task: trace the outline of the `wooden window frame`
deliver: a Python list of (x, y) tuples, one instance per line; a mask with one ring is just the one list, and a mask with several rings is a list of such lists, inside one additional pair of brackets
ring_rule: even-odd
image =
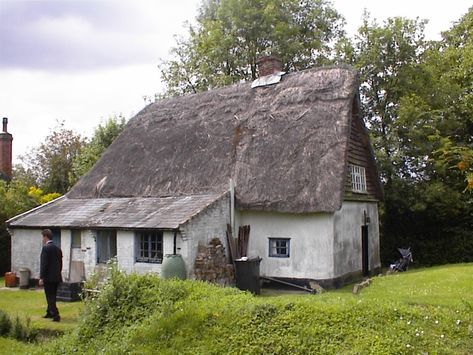
[(143, 231), (136, 231), (135, 234), (136, 246), (136, 262), (145, 263), (151, 263), (162, 264), (163, 260), (163, 232), (156, 230), (145, 230)]
[(290, 238), (268, 238), (269, 240), (269, 257), (284, 258), (289, 258), (290, 256)]

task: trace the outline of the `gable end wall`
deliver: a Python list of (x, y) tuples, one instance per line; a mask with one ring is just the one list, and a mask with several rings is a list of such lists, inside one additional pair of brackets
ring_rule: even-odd
[(378, 208), (376, 202), (367, 202), (345, 201), (341, 209), (335, 213), (334, 230), (334, 272), (337, 277), (343, 277), (350, 278), (351, 275), (355, 278), (362, 274), (362, 227), (365, 223), (364, 218), (365, 212), (370, 221), (368, 225), (368, 248), (369, 268), (370, 272), (374, 272), (381, 267), (379, 248), (379, 233)]
[[(345, 199), (364, 200), (379, 200), (378, 181), (377, 170), (371, 151), (368, 134), (361, 118), (357, 113), (356, 103), (354, 104), (353, 113), (351, 124), (350, 136), (347, 155), (346, 175), (345, 186)], [(351, 178), (349, 164), (365, 167), (366, 175), (367, 194), (356, 193), (352, 193)]]
[(184, 242), (187, 241), (187, 254), (184, 258), (187, 274), (189, 278), (194, 278), (194, 264), (198, 249), (199, 244), (207, 246), (210, 240), (217, 237), (221, 240), (222, 244), (225, 248), (225, 252), (228, 257), (228, 247), (226, 239), (226, 227), (230, 222), (230, 206), (229, 193), (209, 206), (204, 211), (193, 217), (180, 228), (181, 235)]

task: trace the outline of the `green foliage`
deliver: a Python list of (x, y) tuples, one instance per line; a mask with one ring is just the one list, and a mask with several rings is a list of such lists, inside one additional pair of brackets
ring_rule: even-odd
[(423, 38), (424, 21), (397, 18), (389, 19), (381, 26), (375, 22), (371, 23), (367, 14), (355, 45), (355, 62), (361, 73), (362, 104), (385, 187), (385, 198), (382, 217), (382, 232), (381, 249), (382, 259), (386, 265), (398, 258), (397, 247), (412, 247), (418, 263), (428, 265), (438, 263), (473, 260), (473, 242), (471, 238), (473, 207), (471, 198), (460, 193), (473, 185), (473, 173), (470, 169), (473, 129), (472, 121), (473, 107), (470, 103), (472, 75), (471, 25), (472, 9), (449, 31), (445, 32), (443, 41), (426, 43)]
[(123, 130), (126, 124), (125, 118), (122, 115), (110, 117), (103, 125), (99, 124), (95, 130), (91, 140), (82, 147), (79, 154), (74, 158), (72, 170), (70, 176), (70, 183), (72, 185), (82, 176), (90, 170), (95, 163), (101, 156), (105, 150)]
[(388, 18), (382, 26), (375, 21), (370, 21), (369, 14), (365, 13), (363, 24), (360, 28), (355, 46), (355, 65), (359, 70), (362, 83), (361, 87), (362, 109), (370, 131), (373, 144), (383, 178), (389, 183), (395, 176), (409, 177), (418, 172), (418, 165), (413, 161), (418, 155), (408, 154), (407, 150), (413, 145), (404, 143), (412, 137), (405, 137), (411, 132), (410, 127), (406, 127), (399, 122), (399, 106), (402, 98), (412, 92), (418, 90), (421, 86), (411, 80), (413, 75), (420, 75), (418, 65), (421, 56), (426, 47), (424, 40), (424, 33), (425, 21), (413, 20), (402, 18)]
[(286, 71), (300, 70), (315, 65), (325, 64), (333, 61), (335, 44), (344, 38), (344, 21), (329, 1), (322, 0), (204, 0), (200, 8), (196, 26), (189, 26), (188, 38), (179, 38), (175, 47), (171, 49), (172, 59), (161, 63), (160, 67), (163, 80), (167, 86), (166, 95), (171, 96), (197, 92), (237, 82), (241, 80), (251, 80), (256, 78), (257, 71), (256, 64), (259, 57), (266, 54), (276, 54), (282, 59)]
[(386, 265), (400, 258), (396, 248), (409, 246), (412, 248), (416, 265), (428, 265), (469, 261), (473, 260), (473, 240), (471, 236), (472, 225), (471, 212), (471, 206), (459, 189), (448, 185), (440, 181), (417, 183), (414, 189), (410, 183), (396, 180), (385, 191), (386, 199), (384, 204), (383, 223), (381, 242), (381, 257)]
[[(29, 195), (30, 188), (14, 178), (10, 183), (0, 180), (0, 200), (3, 202), (0, 206), (0, 221), (3, 222), (12, 217), (38, 205), (38, 202), (35, 197)], [(36, 196), (39, 198), (42, 196)]]
[(52, 193), (57, 192), (64, 195), (71, 187), (70, 176), (73, 172), (73, 162), (80, 152), (85, 143), (84, 139), (78, 134), (71, 130), (66, 129), (63, 121), (55, 128), (39, 147), (34, 149), (28, 154), (21, 158), (28, 174), (35, 178), (36, 185), (47, 193)]
[(42, 190), (36, 187), (27, 185), (28, 180), (21, 177), (18, 179), (14, 171), (13, 179), (8, 183), (0, 179), (0, 267), (0, 275), (10, 270), (10, 252), (11, 248), (10, 236), (7, 231), (5, 223), (9, 218), (22, 213), (41, 204), (48, 202), (60, 196), (58, 193), (49, 193), (45, 194)]
[(4, 336), (8, 335), (12, 327), (12, 323), (7, 313), (0, 309), (0, 336)]
[(35, 329), (31, 327), (31, 322), (30, 318), (26, 318), (26, 322), (23, 322), (17, 315), (12, 321), (7, 313), (0, 309), (0, 336), (5, 337), (10, 337), (19, 341), (31, 342), (37, 340), (38, 333)]
[(434, 151), (434, 159), (436, 166), (440, 169), (446, 168), (460, 171), (464, 175), (465, 185), (464, 192), (468, 191), (473, 193), (473, 143), (471, 147), (460, 145), (454, 145), (450, 137), (441, 137), (438, 133), (434, 137), (441, 143), (440, 147)]
[[(0, 309), (9, 315), (11, 320), (18, 316), (21, 320), (31, 319), (31, 327), (38, 331), (38, 340), (44, 340), (70, 331), (76, 327), (78, 318), (83, 305), (82, 302), (59, 302), (58, 305), (61, 315), (61, 322), (53, 322), (49, 319), (42, 318), (46, 305), (46, 300), (43, 292), (28, 290), (17, 289), (0, 289)], [(0, 277), (0, 284), (4, 284), (4, 280)]]
[(17, 340), (31, 342), (37, 340), (38, 333), (35, 329), (31, 327), (31, 319), (28, 317), (24, 323), (18, 316), (13, 319), (9, 336)]
[(472, 264), (464, 264), (375, 278), (370, 286), (357, 296), (343, 290), (316, 295), (265, 297), (258, 297), (236, 290), (194, 281), (164, 280), (152, 275), (124, 275), (111, 265), (109, 280), (98, 297), (86, 301), (86, 310), (78, 330), (51, 344), (45, 344), (41, 351), (47, 353), (77, 353), (144, 354), (314, 354), (353, 354), (466, 353), (473, 345), (473, 322), (471, 284)]
[[(473, 73), (471, 69), (473, 65), (473, 7), (449, 30), (443, 33), (443, 39), (438, 42), (431, 43), (430, 48), (424, 53), (420, 67), (423, 76), (413, 76), (412, 80), (419, 83), (419, 89), (408, 98), (403, 100), (400, 115), (403, 122), (416, 122), (415, 131), (421, 133), (415, 141), (422, 145), (422, 138), (430, 149), (418, 150), (418, 155), (423, 155), (427, 157), (428, 176), (449, 180), (449, 184), (460, 184), (466, 190), (473, 188), (473, 178), (469, 179), (473, 171), (471, 165), (473, 158), (473, 93)], [(451, 171), (453, 164), (456, 171)]]

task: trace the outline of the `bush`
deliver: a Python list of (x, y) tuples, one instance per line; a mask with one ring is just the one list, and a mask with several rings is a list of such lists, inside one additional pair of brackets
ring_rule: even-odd
[[(473, 346), (471, 303), (456, 300), (445, 306), (421, 302), (424, 290), (430, 290), (433, 284), (439, 285), (438, 278), (445, 279), (445, 273), (461, 272), (461, 282), (442, 284), (442, 290), (436, 290), (439, 296), (451, 300), (452, 286), (460, 283), (461, 287), (454, 290), (467, 295), (469, 291), (464, 273), (473, 267), (466, 265), (461, 268), (439, 269), (429, 272), (428, 283), (423, 284), (417, 280), (426, 280), (425, 274), (414, 272), (376, 279), (371, 286), (360, 295), (354, 296), (341, 293), (330, 293), (314, 296), (255, 297), (249, 293), (196, 281), (164, 280), (152, 275), (123, 275), (112, 264), (108, 280), (97, 297), (86, 300), (85, 312), (76, 331), (42, 349), (43, 353), (177, 354), (275, 354), (340, 353), (347, 354), (462, 353)], [(421, 287), (412, 304), (412, 291), (403, 291), (403, 284), (410, 288), (413, 284)], [(390, 293), (396, 287), (395, 297)]]

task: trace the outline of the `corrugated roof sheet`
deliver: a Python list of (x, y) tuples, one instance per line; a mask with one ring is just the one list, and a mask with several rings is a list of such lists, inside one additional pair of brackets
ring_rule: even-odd
[(175, 229), (203, 210), (221, 197), (223, 195), (208, 195), (157, 198), (153, 197), (109, 198), (75, 199), (64, 197), (15, 217), (7, 221), (9, 227), (39, 227), (37, 226), (76, 228), (161, 229)]

